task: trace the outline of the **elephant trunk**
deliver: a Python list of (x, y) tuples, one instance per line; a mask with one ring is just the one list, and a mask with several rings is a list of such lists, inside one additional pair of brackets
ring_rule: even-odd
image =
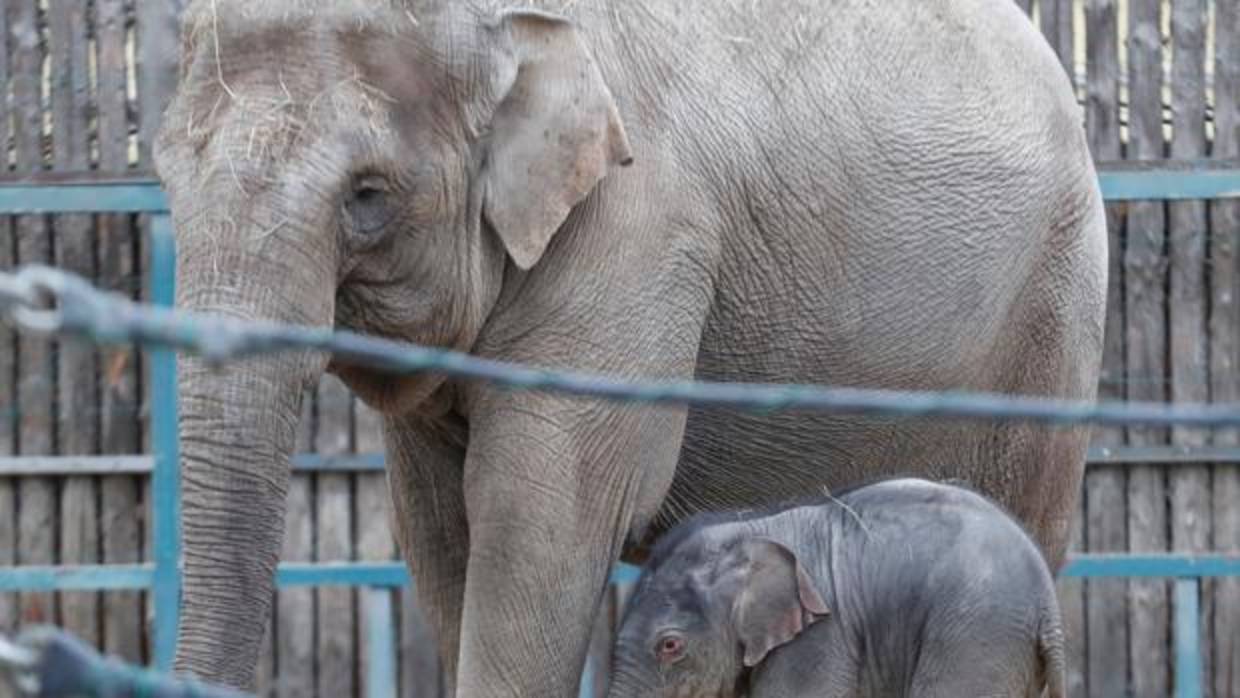
[(656, 684), (639, 668), (639, 664), (631, 659), (632, 650), (624, 647), (617, 647), (612, 658), (612, 666), (607, 685), (607, 698), (637, 698), (641, 696), (655, 696), (659, 694)]
[[(324, 372), (327, 358), (309, 351), (242, 360), (217, 369), (189, 357), (180, 364), (179, 391), (182, 480), (183, 591), (175, 667), (178, 672), (204, 677), (243, 689), (251, 688), (272, 600), (274, 574), (282, 546), (290, 454), (294, 446), (302, 396)], [(335, 273), (326, 263), (305, 265), (308, 255), (269, 237), (256, 247), (221, 237), (192, 224), (179, 229), (178, 307), (244, 319), (261, 319), (317, 325), (332, 323)]]

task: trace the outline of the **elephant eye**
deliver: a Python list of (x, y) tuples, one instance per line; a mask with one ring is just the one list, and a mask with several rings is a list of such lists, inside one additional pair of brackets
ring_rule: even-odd
[(356, 202), (362, 205), (368, 205), (376, 203), (383, 195), (383, 191), (375, 187), (367, 186), (363, 186), (356, 191), (354, 195)]
[(680, 660), (685, 655), (685, 641), (683, 637), (678, 634), (670, 633), (662, 636), (657, 640), (655, 649), (658, 660), (662, 663), (673, 663)]
[(356, 180), (344, 206), (346, 214), (354, 230), (362, 235), (371, 236), (381, 232), (392, 221), (396, 214), (394, 203), (391, 199), (389, 186), (382, 177), (368, 176)]

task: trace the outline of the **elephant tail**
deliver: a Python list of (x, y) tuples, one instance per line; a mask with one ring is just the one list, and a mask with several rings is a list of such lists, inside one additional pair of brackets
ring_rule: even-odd
[(1038, 638), (1038, 652), (1045, 684), (1045, 695), (1049, 698), (1066, 698), (1064, 634), (1059, 609), (1052, 590), (1052, 596), (1045, 604), (1039, 621)]

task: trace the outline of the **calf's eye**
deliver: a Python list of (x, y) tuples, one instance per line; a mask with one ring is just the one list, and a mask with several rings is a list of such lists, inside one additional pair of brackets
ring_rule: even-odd
[(668, 634), (660, 637), (656, 644), (656, 653), (659, 660), (664, 663), (671, 663), (677, 661), (683, 657), (685, 653), (685, 641), (683, 637), (677, 634)]

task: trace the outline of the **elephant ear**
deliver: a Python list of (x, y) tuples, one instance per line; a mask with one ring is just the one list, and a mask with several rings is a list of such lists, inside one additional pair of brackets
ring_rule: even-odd
[(492, 117), (488, 157), (484, 172), (485, 193), (484, 213), (517, 266), (526, 271), (538, 261), (573, 207), (585, 198), (613, 165), (627, 166), (633, 160), (615, 102), (592, 56), (572, 25), (563, 18), (531, 10), (511, 10), (500, 15), (498, 30), (511, 41), (512, 55), (502, 61), (498, 81), (503, 95)]
[(790, 641), (820, 617), (829, 615), (829, 609), (812, 580), (793, 552), (781, 544), (769, 539), (754, 539), (743, 542), (742, 549), (743, 570), (739, 589), (733, 604), (732, 616), (737, 636), (742, 646), (744, 664), (748, 667), (756, 666), (772, 650)]

